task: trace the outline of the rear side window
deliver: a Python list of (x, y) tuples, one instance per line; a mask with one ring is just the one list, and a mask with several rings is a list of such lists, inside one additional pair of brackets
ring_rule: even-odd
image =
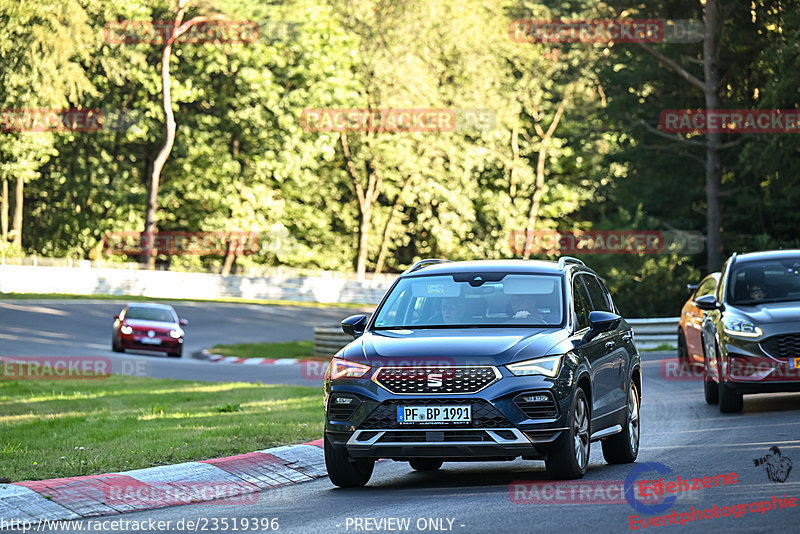
[(613, 310), (610, 300), (608, 296), (601, 286), (597, 278), (590, 275), (582, 275), (580, 277), (586, 285), (591, 299), (593, 311), (603, 311), (612, 312)]
[(591, 302), (587, 291), (584, 285), (581, 281), (582, 277), (576, 276), (573, 280), (572, 288), (573, 290), (573, 302), (578, 330), (580, 330), (589, 326), (589, 314), (591, 310)]

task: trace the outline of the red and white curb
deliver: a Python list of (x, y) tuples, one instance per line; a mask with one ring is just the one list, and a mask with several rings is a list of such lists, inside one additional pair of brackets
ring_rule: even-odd
[(74, 519), (115, 514), (190, 503), (227, 504), (255, 503), (258, 497), (257, 492), (275, 487), (307, 481), (327, 476), (321, 439), (304, 444), (279, 447), (227, 457), (107, 474), (5, 484), (0, 484), (0, 522)]
[(206, 350), (200, 351), (200, 358), (217, 363), (253, 365), (289, 365), (306, 364), (311, 362), (320, 363), (320, 360), (305, 360), (293, 358), (251, 358), (227, 357), (211, 353)]

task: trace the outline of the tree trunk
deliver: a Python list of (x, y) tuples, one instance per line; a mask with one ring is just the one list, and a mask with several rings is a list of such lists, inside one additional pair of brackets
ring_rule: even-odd
[(410, 175), (406, 180), (401, 190), (398, 194), (384, 228), (380, 251), (376, 263), (375, 274), (380, 274), (383, 269), (389, 246), (389, 239), (392, 225), (403, 203), (404, 198), (413, 181), (414, 175)]
[(221, 272), (221, 276), (229, 276), (233, 265), (236, 259), (236, 249), (239, 245), (238, 241), (235, 240), (238, 238), (231, 237), (228, 241), (226, 255), (224, 263)]
[(517, 184), (517, 176), (519, 164), (519, 114), (517, 114), (514, 119), (511, 141), (512, 155), (512, 163), (510, 175), (510, 185), (509, 194), (512, 204), (516, 196)]
[(532, 196), (531, 205), (528, 216), (525, 244), (523, 251), (523, 259), (529, 259), (531, 252), (531, 246), (539, 213), (541, 198), (543, 197), (545, 182), (545, 164), (550, 141), (559, 123), (564, 111), (566, 103), (566, 95), (560, 102), (550, 126), (546, 132), (542, 132), (540, 128), (536, 128), (541, 140), (538, 156), (536, 171), (536, 185), (535, 190)]
[[(720, 192), (721, 176), (720, 155), (721, 133), (711, 131), (708, 135), (706, 154), (707, 242), (707, 264), (708, 272), (718, 271), (722, 263), (722, 225), (720, 203)], [(704, 49), (705, 105), (707, 114), (719, 108), (718, 81), (718, 52), (716, 38), (718, 31), (718, 9), (716, 0), (706, 0)]]
[(372, 208), (371, 204), (361, 209), (361, 219), (359, 227), (359, 242), (356, 273), (359, 280), (364, 278), (366, 270), (366, 264), (368, 249), (370, 223)]
[(155, 252), (153, 248), (154, 235), (156, 231), (157, 199), (161, 173), (174, 145), (176, 126), (171, 99), (171, 78), (169, 64), (173, 42), (176, 36), (176, 30), (180, 25), (185, 12), (185, 1), (180, 1), (177, 14), (173, 24), (172, 35), (165, 45), (162, 55), (161, 73), (162, 93), (162, 106), (165, 117), (165, 141), (154, 161), (151, 176), (147, 203), (144, 233), (145, 239), (145, 245), (143, 253), (148, 264), (148, 268), (152, 270), (155, 265)]
[(365, 173), (367, 177), (367, 190), (364, 190), (350, 152), (349, 144), (346, 134), (342, 132), (340, 137), (346, 168), (355, 189), (360, 210), (359, 241), (356, 266), (356, 270), (358, 279), (363, 279), (366, 271), (366, 263), (368, 256), (368, 248), (372, 209), (380, 193), (381, 185), (381, 179), (377, 170), (373, 169), (369, 161), (365, 162)]
[(2, 185), (2, 205), (0, 205), (0, 237), (2, 237), (2, 242), (6, 243), (8, 239), (8, 216), (9, 212), (8, 191), (8, 182), (6, 178), (3, 178)]
[(17, 180), (13, 221), (13, 245), (17, 248), (21, 248), (23, 213), (24, 183), (24, 179), (21, 175)]

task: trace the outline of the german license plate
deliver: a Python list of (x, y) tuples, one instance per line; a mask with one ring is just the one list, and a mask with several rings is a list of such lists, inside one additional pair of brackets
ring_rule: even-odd
[(138, 341), (143, 344), (156, 345), (160, 345), (161, 343), (161, 339), (157, 338), (153, 338), (143, 337)]
[(790, 370), (791, 369), (800, 369), (800, 358), (789, 358), (788, 362)]
[(471, 422), (471, 405), (451, 406), (418, 406), (410, 405), (408, 406), (398, 406), (397, 411), (398, 423), (467, 423)]

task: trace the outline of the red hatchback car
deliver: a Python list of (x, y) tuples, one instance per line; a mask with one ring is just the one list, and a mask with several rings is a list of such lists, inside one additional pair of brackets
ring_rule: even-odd
[(181, 327), (189, 323), (184, 319), (180, 319), (172, 306), (157, 304), (146, 304), (129, 304), (115, 317), (112, 336), (112, 350), (116, 352), (123, 352), (128, 349), (158, 351), (165, 352), (171, 357), (181, 357), (184, 339), (184, 332)]

